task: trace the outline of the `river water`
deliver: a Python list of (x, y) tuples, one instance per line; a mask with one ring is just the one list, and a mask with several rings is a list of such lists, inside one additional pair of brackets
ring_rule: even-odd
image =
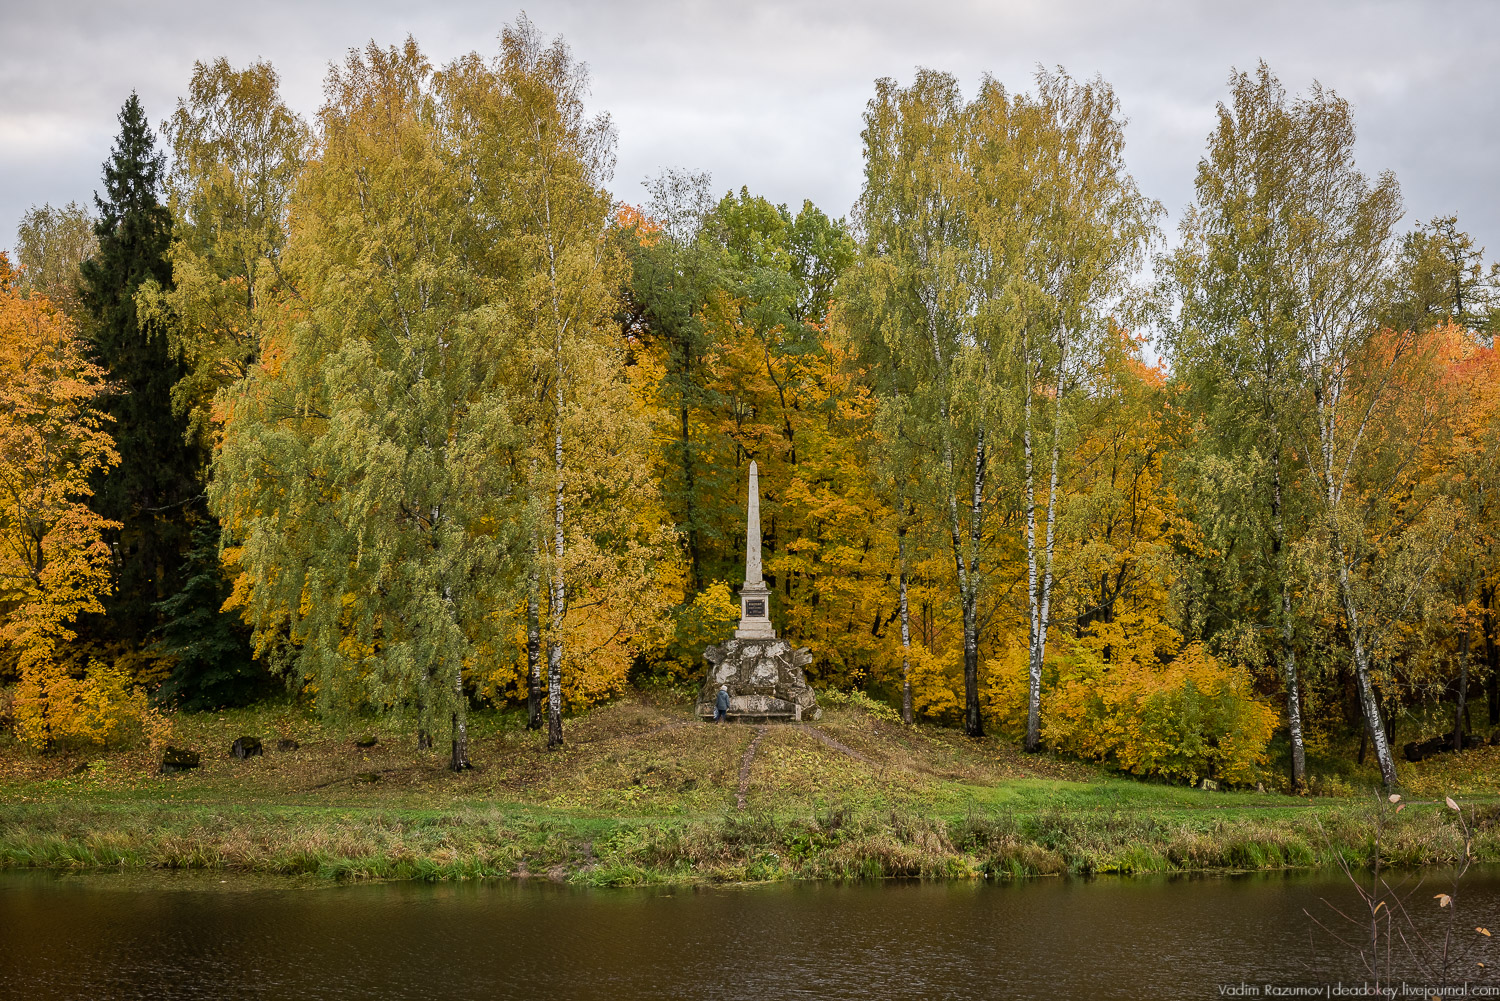
[[(1353, 913), (1358, 898), (1342, 876), (1050, 879), (997, 884), (802, 884), (713, 889), (583, 890), (542, 883), (386, 883), (342, 885), (204, 874), (58, 876), (48, 873), (0, 872), (0, 999), (595, 999), (968, 998), (1214, 998), (1228, 985), (1357, 983), (1364, 979), (1356, 957), (1313, 924), (1306, 909), (1349, 936), (1368, 934), (1343, 923), (1323, 901)], [(1500, 872), (1466, 876), (1459, 898), (1461, 943), (1481, 943), (1474, 926), (1500, 925)], [(1441, 942), (1441, 911), (1431, 894), (1451, 888), (1444, 875), (1428, 874), (1409, 901), (1430, 941)], [(1500, 966), (1500, 949), (1462, 960), (1473, 983)]]

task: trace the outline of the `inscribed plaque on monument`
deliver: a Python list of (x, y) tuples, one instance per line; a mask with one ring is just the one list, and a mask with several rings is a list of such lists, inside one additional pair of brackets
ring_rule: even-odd
[(765, 616), (765, 601), (758, 599), (751, 599), (746, 602), (745, 614), (747, 618), (759, 618)]

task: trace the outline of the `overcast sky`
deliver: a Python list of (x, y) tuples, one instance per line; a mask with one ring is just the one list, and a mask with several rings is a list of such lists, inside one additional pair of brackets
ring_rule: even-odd
[[(619, 134), (615, 196), (641, 202), (641, 180), (666, 166), (709, 170), (721, 191), (742, 186), (796, 208), (807, 197), (835, 216), (847, 214), (861, 184), (860, 115), (877, 76), (909, 81), (917, 65), (951, 71), (971, 94), (986, 71), (1013, 89), (1026, 88), (1037, 64), (1060, 65), (1076, 76), (1101, 75), (1114, 86), (1130, 121), (1126, 159), (1145, 192), (1166, 204), (1173, 229), (1192, 193), (1193, 172), (1231, 69), (1266, 59), (1290, 92), (1302, 92), (1315, 78), (1352, 101), (1359, 129), (1359, 164), (1369, 173), (1392, 168), (1402, 183), (1410, 223), (1447, 212), (1500, 256), (1500, 2), (1489, 0), (1408, 2), (1103, 0), (1007, 0), (904, 3), (869, 0), (719, 3), (582, 0), (530, 0), (525, 9), (544, 34), (562, 33), (591, 70), (593, 107), (611, 113)], [(0, 247), (13, 244), (16, 224), (29, 205), (90, 199), (117, 127), (115, 116), (130, 90), (138, 90), (153, 123), (165, 119), (185, 89), (194, 61), (226, 56), (237, 67), (259, 56), (276, 65), (289, 103), (309, 118), (316, 111), (328, 63), (369, 39), (392, 45), (411, 33), (437, 65), (467, 50), (495, 53), (499, 29), (521, 10), (503, 3), (435, 0), (257, 0), (224, 5), (204, 0), (0, 1)]]

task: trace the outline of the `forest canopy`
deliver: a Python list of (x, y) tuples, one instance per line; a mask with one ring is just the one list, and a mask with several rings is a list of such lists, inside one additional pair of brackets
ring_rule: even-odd
[(37, 747), (109, 737), (156, 707), (210, 708), (261, 699), (282, 685), (326, 714), (397, 713), (468, 768), (466, 715), (483, 706), (517, 706), (559, 746), (566, 716), (640, 686), (701, 683), (704, 649), (734, 629), (745, 542), (743, 503), (749, 462), (758, 463), (766, 580), (778, 633), (812, 652), (811, 681), (889, 702), (907, 722), (924, 718), (1173, 780), (1306, 785), (1309, 755), (1367, 755), (1393, 787), (1402, 734), (1463, 748), (1467, 733), (1500, 724), (1496, 470), (1500, 273), (1453, 215), (1407, 221), (1397, 177), (1357, 167), (1353, 109), (1316, 82), (1292, 93), (1266, 64), (1230, 74), (1176, 229), (1129, 172), (1123, 107), (1108, 82), (1052, 70), (967, 92), (941, 70), (876, 81), (862, 117), (863, 187), (847, 215), (719, 188), (702, 172), (663, 170), (638, 205), (614, 195), (615, 125), (587, 107), (587, 67), (522, 16), (492, 50), (434, 66), (414, 40), (353, 50), (331, 68), (313, 121), (290, 109), (270, 63), (201, 62), (158, 127), (130, 94), (94, 205), (33, 208), (0, 272), (0, 681), (11, 682), (15, 733)]

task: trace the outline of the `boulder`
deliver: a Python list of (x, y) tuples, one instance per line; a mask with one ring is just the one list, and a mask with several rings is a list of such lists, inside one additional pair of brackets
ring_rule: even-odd
[(236, 759), (244, 760), (249, 757), (262, 755), (262, 744), (258, 738), (251, 736), (241, 736), (234, 741), (231, 747), (231, 753)]
[(359, 748), (366, 749), (376, 746), (378, 742), (378, 738), (372, 734), (367, 734), (355, 740), (355, 746)]
[(196, 751), (169, 746), (164, 749), (160, 772), (165, 773), (173, 773), (198, 768), (200, 764), (200, 755)]
[(288, 752), (298, 750), (300, 746), (296, 740), (287, 738), (281, 738), (276, 745), (279, 752)]

